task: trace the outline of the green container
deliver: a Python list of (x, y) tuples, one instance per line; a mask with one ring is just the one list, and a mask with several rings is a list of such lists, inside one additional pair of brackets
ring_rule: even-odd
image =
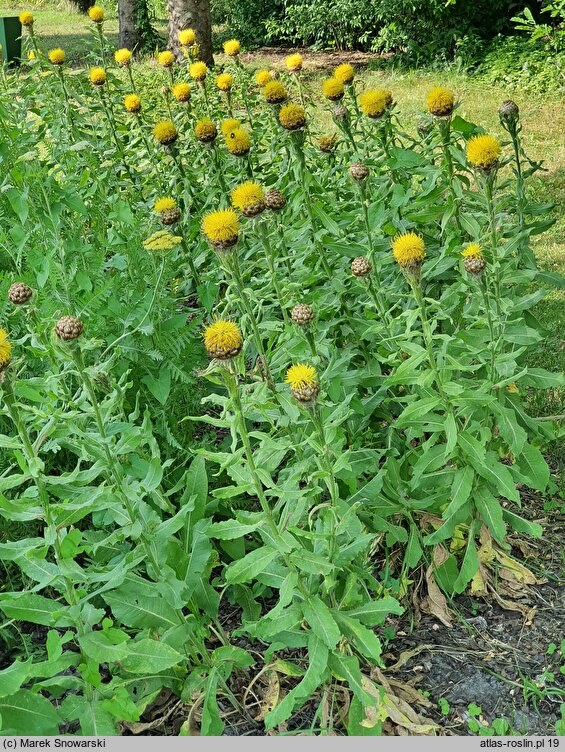
[(21, 43), (22, 27), (18, 17), (6, 17), (0, 18), (0, 44), (2, 48), (2, 60), (7, 63), (19, 63), (21, 56)]

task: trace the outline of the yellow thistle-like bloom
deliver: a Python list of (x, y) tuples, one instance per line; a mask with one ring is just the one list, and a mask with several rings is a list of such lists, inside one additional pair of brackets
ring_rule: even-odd
[(202, 231), (212, 245), (222, 249), (235, 245), (238, 239), (239, 229), (239, 221), (237, 215), (233, 209), (227, 209), (209, 213), (203, 217), (202, 224)]
[(169, 211), (176, 208), (177, 206), (175, 199), (171, 197), (162, 197), (157, 199), (154, 205), (154, 211), (159, 214), (165, 212)]
[(191, 86), (187, 83), (182, 82), (175, 84), (172, 88), (173, 97), (179, 102), (188, 102), (191, 97)]
[(48, 56), (49, 61), (54, 65), (62, 65), (65, 60), (65, 53), (63, 49), (59, 48), (54, 49), (49, 51)]
[(462, 252), (465, 270), (476, 279), (481, 277), (487, 266), (486, 261), (483, 256), (481, 246), (476, 243), (470, 243)]
[(11, 358), (11, 354), (12, 346), (8, 339), (8, 333), (2, 328), (0, 328), (0, 370), (4, 369), (9, 363)]
[(302, 128), (306, 123), (306, 117), (304, 109), (299, 105), (291, 103), (282, 107), (279, 113), (279, 122), (286, 130), (296, 130)]
[(175, 61), (174, 55), (170, 50), (166, 50), (159, 53), (157, 57), (159, 64), (166, 68), (171, 68)]
[(35, 50), (31, 50), (29, 51), (28, 52), (28, 56), (27, 54), (28, 59), (33, 61), (34, 60), (36, 59), (36, 55), (34, 51)]
[(251, 139), (247, 131), (243, 128), (239, 127), (227, 135), (226, 140), (226, 145), (230, 153), (236, 156), (245, 156), (249, 151), (251, 147)]
[(238, 129), (241, 125), (241, 121), (237, 119), (233, 118), (229, 118), (222, 121), (221, 126), (221, 130), (224, 137), (227, 138), (232, 133)]
[(28, 27), (32, 26), (34, 22), (34, 18), (31, 12), (25, 11), (20, 14), (19, 19), (20, 23), (24, 26)]
[(273, 80), (273, 78), (269, 70), (263, 69), (257, 72), (255, 76), (256, 83), (261, 87), (264, 87), (265, 85)]
[(219, 89), (224, 92), (230, 91), (233, 85), (234, 81), (233, 76), (229, 73), (222, 73), (217, 76), (216, 80), (216, 84)]
[(122, 48), (115, 51), (114, 56), (115, 62), (119, 65), (124, 67), (130, 64), (132, 53), (128, 48)]
[(336, 134), (330, 134), (328, 135), (324, 135), (319, 138), (319, 147), (321, 151), (326, 153), (331, 152), (335, 149), (337, 141)]
[(215, 123), (209, 118), (201, 118), (196, 124), (194, 130), (196, 136), (199, 141), (206, 143), (213, 141), (217, 135), (217, 131)]
[(378, 118), (382, 116), (391, 101), (391, 95), (387, 90), (381, 89), (376, 89), (374, 90), (369, 90), (359, 95), (358, 100), (359, 105), (363, 113), (370, 118)]
[(206, 77), (207, 73), (207, 65), (201, 61), (197, 61), (190, 65), (189, 73), (192, 78), (197, 81), (204, 81)]
[(335, 77), (324, 80), (322, 84), (322, 90), (325, 97), (333, 101), (341, 99), (344, 95), (344, 83)]
[(471, 243), (462, 251), (461, 255), (466, 258), (473, 258), (477, 259), (482, 257), (482, 249), (478, 243)]
[(303, 60), (302, 56), (298, 53), (294, 53), (286, 57), (285, 62), (286, 67), (289, 72), (296, 72), (301, 70), (303, 65)]
[(241, 46), (239, 41), (235, 39), (231, 39), (224, 42), (223, 47), (224, 53), (230, 57), (234, 57), (238, 56), (241, 50)]
[(143, 245), (146, 250), (157, 251), (167, 251), (172, 249), (180, 244), (182, 240), (182, 236), (174, 236), (166, 230), (161, 230), (154, 233), (143, 242)]
[(161, 121), (155, 125), (153, 130), (156, 140), (163, 145), (168, 145), (176, 141), (178, 134), (176, 127), (171, 121)]
[(501, 146), (498, 140), (487, 134), (482, 134), (473, 137), (467, 143), (467, 159), (470, 164), (484, 170), (489, 170), (497, 164), (501, 154)]
[(204, 332), (204, 344), (210, 357), (223, 360), (229, 359), (238, 355), (242, 348), (242, 336), (238, 327), (235, 323), (224, 320), (217, 320), (206, 328)]
[(264, 98), (268, 103), (275, 104), (285, 101), (288, 97), (288, 92), (281, 82), (274, 80), (269, 82), (264, 86), (263, 91)]
[(316, 371), (313, 366), (306, 364), (294, 364), (287, 371), (285, 382), (291, 386), (292, 393), (295, 399), (306, 406), (312, 405), (320, 390)]
[(425, 255), (425, 247), (423, 239), (414, 232), (407, 232), (397, 237), (393, 243), (393, 255), (398, 264), (403, 268), (418, 266), (423, 262)]
[(196, 39), (195, 32), (190, 28), (182, 30), (178, 34), (178, 40), (181, 45), (185, 47), (190, 46), (194, 44)]
[(96, 86), (100, 86), (105, 84), (107, 76), (105, 70), (101, 67), (95, 67), (90, 69), (89, 77), (92, 84)]
[(429, 92), (427, 96), (427, 106), (430, 113), (436, 116), (446, 116), (451, 114), (454, 108), (455, 100), (453, 92), (444, 87), (436, 87)]
[(104, 20), (104, 10), (100, 7), (95, 5), (88, 9), (88, 14), (91, 20), (96, 23), (102, 23)]
[(125, 96), (123, 101), (125, 109), (131, 113), (136, 113), (140, 112), (141, 108), (141, 101), (140, 97), (136, 94), (130, 94)]
[(317, 382), (317, 375), (316, 370), (313, 366), (306, 364), (295, 364), (288, 368), (285, 379), (285, 383), (289, 384), (292, 389), (301, 389), (314, 386)]
[(231, 202), (233, 207), (241, 211), (262, 204), (264, 209), (264, 202), (265, 196), (263, 188), (260, 184), (250, 181), (246, 181), (231, 191)]
[(350, 84), (354, 80), (355, 74), (355, 70), (353, 66), (349, 64), (341, 64), (334, 69), (333, 73), (335, 78), (339, 80), (344, 84)]

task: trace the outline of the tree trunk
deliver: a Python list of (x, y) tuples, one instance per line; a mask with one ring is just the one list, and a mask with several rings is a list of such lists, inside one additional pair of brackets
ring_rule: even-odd
[(143, 43), (142, 32), (137, 26), (138, 10), (138, 6), (146, 0), (118, 0), (118, 7), (119, 31), (119, 44), (120, 48), (126, 48), (133, 51), (141, 47)]
[(214, 65), (212, 44), (210, 0), (167, 0), (169, 19), (168, 30), (169, 48), (180, 56), (178, 37), (178, 32), (186, 28), (190, 28), (194, 30), (199, 48), (199, 59), (210, 65)]
[(90, 7), (94, 5), (94, 0), (71, 0), (76, 7), (78, 11), (82, 13), (86, 13)]

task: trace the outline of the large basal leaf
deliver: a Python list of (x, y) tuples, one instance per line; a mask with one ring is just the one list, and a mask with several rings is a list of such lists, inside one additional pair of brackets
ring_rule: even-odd
[(50, 736), (59, 734), (59, 724), (60, 720), (57, 711), (52, 703), (43, 696), (26, 689), (22, 689), (18, 693), (0, 699), (0, 716), (2, 720), (2, 735), (43, 736)]
[(65, 613), (66, 607), (56, 601), (31, 593), (1, 596), (0, 607), (7, 617), (18, 620), (25, 621), (46, 626), (53, 626), (66, 627), (73, 626), (74, 622)]
[(281, 702), (265, 716), (265, 725), (268, 730), (287, 720), (298, 703), (311, 696), (324, 680), (328, 661), (329, 651), (325, 644), (311, 633), (308, 644), (308, 653), (309, 665), (300, 683), (284, 696)]
[(123, 587), (109, 593), (104, 593), (102, 597), (111, 609), (114, 617), (121, 623), (129, 627), (148, 628), (170, 628), (178, 624), (179, 620), (175, 609), (162, 597), (157, 594), (155, 596), (139, 595), (125, 587)]
[(390, 596), (386, 596), (376, 600), (370, 600), (359, 606), (346, 612), (345, 615), (357, 619), (367, 626), (371, 627), (383, 624), (386, 618), (390, 614), (402, 614), (404, 610), (400, 603)]
[(187, 658), (165, 643), (161, 641), (148, 638), (131, 641), (127, 643), (127, 652), (120, 662), (124, 669), (129, 673), (142, 674), (148, 673), (149, 674), (158, 673), (180, 663)]
[(230, 584), (243, 583), (250, 581), (263, 571), (267, 565), (271, 563), (279, 554), (278, 550), (272, 547), (264, 546), (260, 548), (252, 551), (240, 560), (232, 563), (227, 568), (225, 572), (226, 582)]

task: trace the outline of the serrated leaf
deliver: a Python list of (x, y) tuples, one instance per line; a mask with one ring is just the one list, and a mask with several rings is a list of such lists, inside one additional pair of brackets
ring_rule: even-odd
[(32, 593), (2, 596), (0, 600), (0, 609), (10, 618), (48, 626), (70, 627), (74, 625), (74, 621), (65, 614), (66, 607), (57, 602)]
[(351, 640), (358, 651), (365, 659), (373, 661), (378, 665), (382, 665), (381, 656), (381, 642), (374, 632), (362, 624), (359, 620), (335, 609), (332, 612), (339, 626), (346, 637)]
[(225, 579), (228, 584), (243, 583), (250, 581), (263, 571), (279, 554), (278, 550), (269, 546), (264, 546), (251, 552), (238, 561), (232, 563), (225, 569)]
[(281, 702), (265, 716), (265, 724), (267, 731), (288, 719), (296, 706), (300, 701), (311, 696), (324, 680), (327, 668), (329, 651), (325, 644), (314, 635), (310, 635), (308, 646), (309, 665), (300, 683), (284, 696)]
[(26, 689), (23, 689), (12, 695), (0, 699), (0, 716), (2, 720), (2, 735), (8, 734), (26, 736), (51, 736), (59, 734), (59, 717), (54, 705), (47, 699), (41, 695)]
[(136, 674), (155, 674), (180, 663), (187, 658), (164, 642), (148, 638), (127, 642), (127, 653), (121, 660), (121, 664), (125, 671)]
[(207, 529), (207, 536), (221, 540), (233, 540), (244, 536), (256, 530), (262, 524), (261, 520), (253, 524), (244, 524), (234, 519), (221, 521), (217, 523), (212, 523)]
[(516, 462), (521, 477), (528, 486), (539, 491), (545, 491), (550, 478), (549, 468), (540, 450), (527, 442), (523, 448), (521, 453)]
[(377, 626), (383, 624), (389, 614), (402, 614), (404, 610), (400, 603), (390, 596), (385, 596), (377, 600), (371, 601), (369, 600), (362, 605), (345, 612), (346, 616), (355, 618), (362, 622), (365, 626)]
[(477, 509), (483, 521), (487, 526), (493, 536), (498, 542), (503, 543), (506, 533), (506, 526), (503, 519), (502, 506), (498, 499), (493, 496), (485, 487), (479, 487), (476, 490), (473, 498)]
[(323, 601), (318, 596), (312, 596), (309, 600), (304, 602), (302, 607), (304, 616), (313, 631), (330, 649), (334, 649), (342, 635), (329, 609)]

